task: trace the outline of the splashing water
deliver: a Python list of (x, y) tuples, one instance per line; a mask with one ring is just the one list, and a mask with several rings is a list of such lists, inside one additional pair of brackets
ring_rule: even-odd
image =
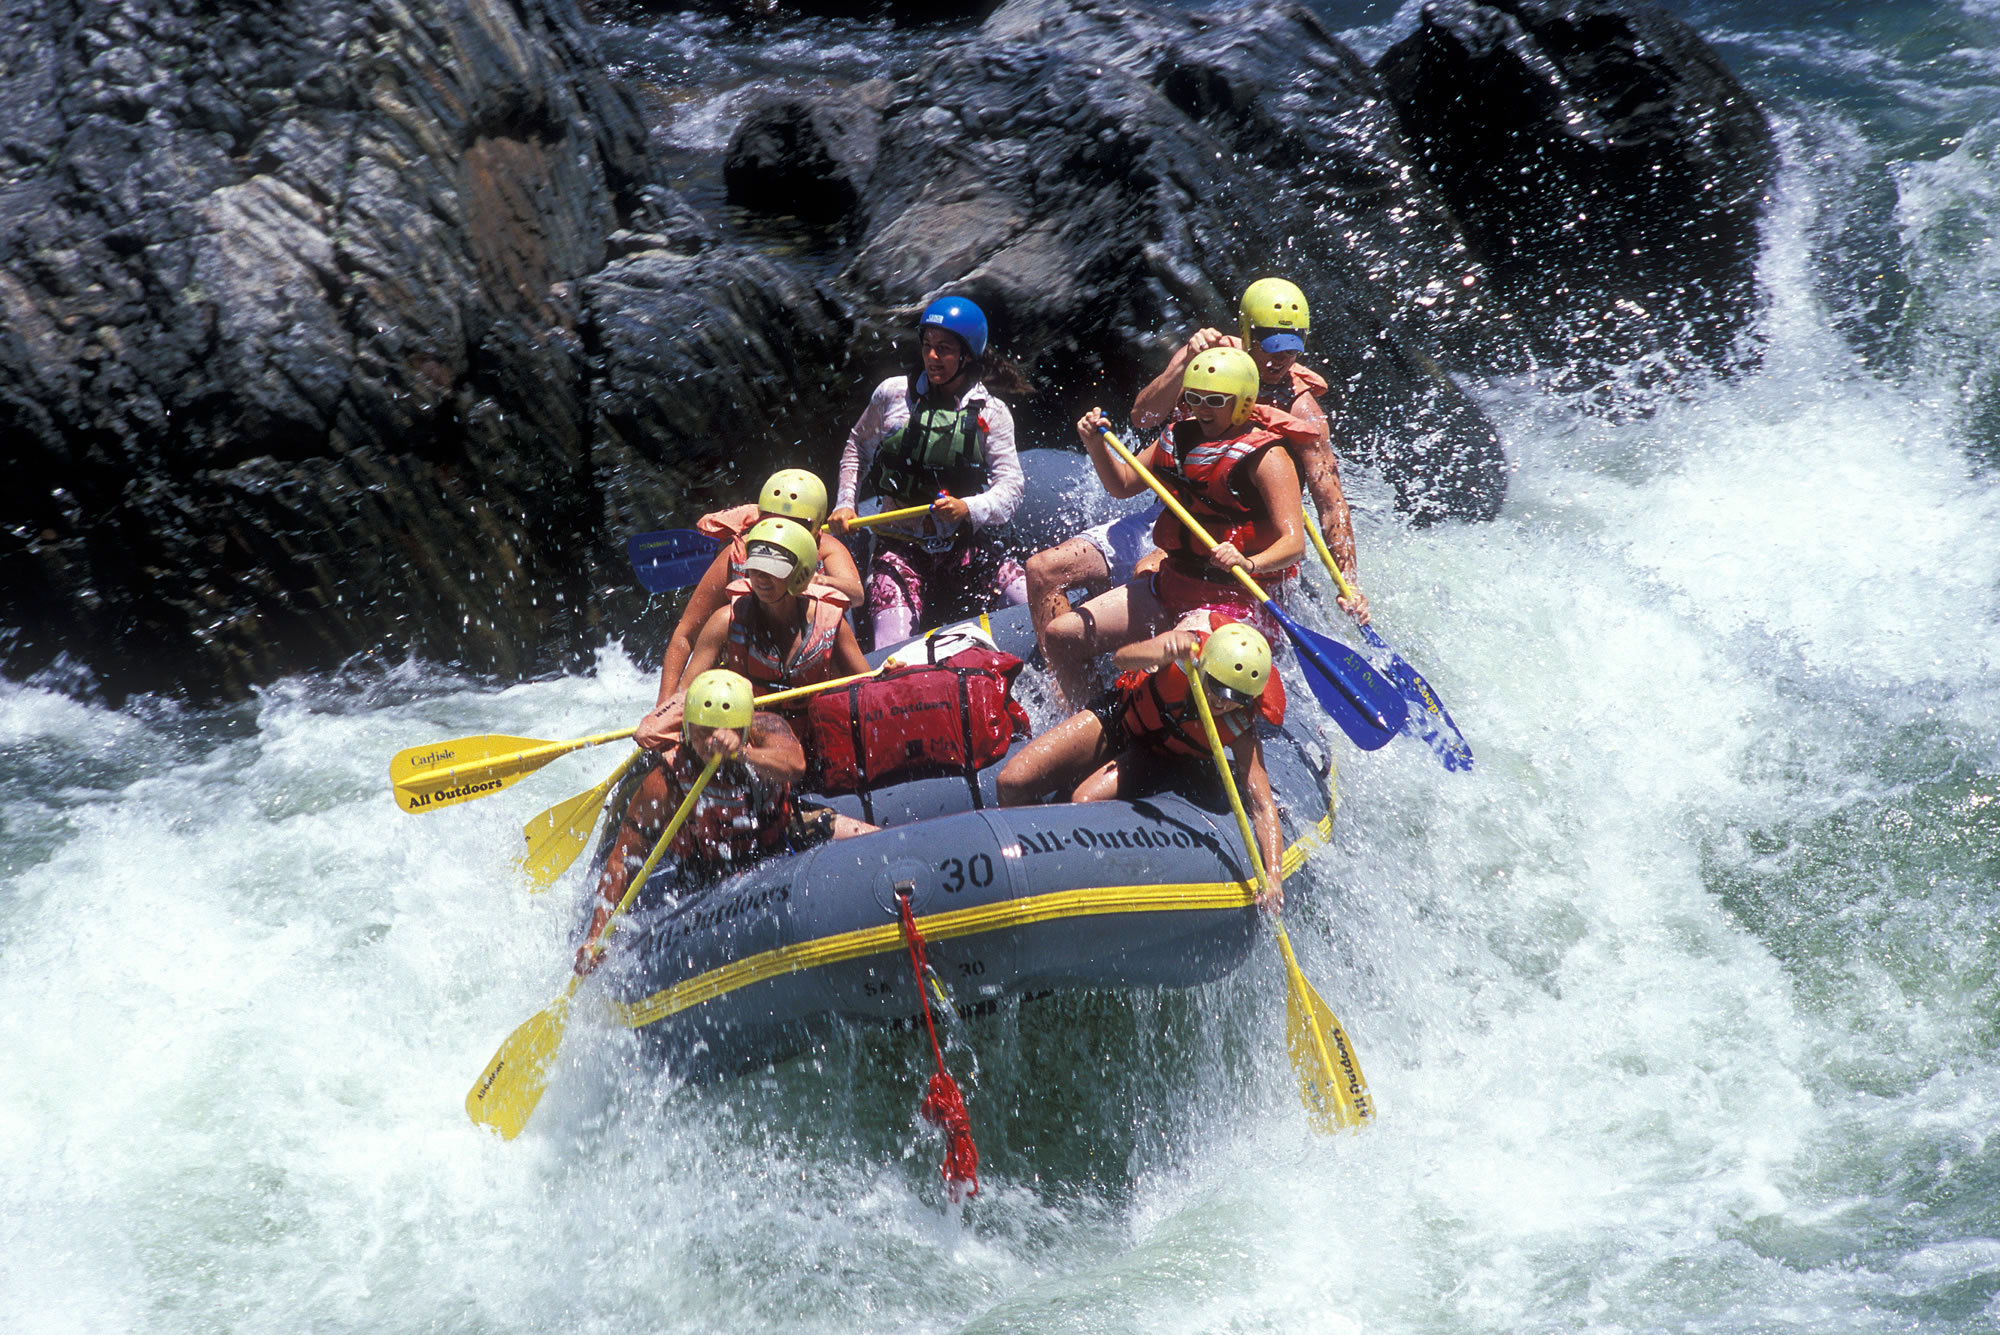
[[(927, 1056), (906, 1032), (858, 1032), (755, 1077), (702, 1090), (663, 1086), (581, 1009), (545, 1103), (524, 1139), (504, 1145), (467, 1124), (460, 1100), (498, 1041), (563, 983), (570, 894), (529, 897), (510, 867), (521, 820), (602, 776), (611, 750), (567, 758), (507, 794), (418, 818), (393, 809), (383, 758), (422, 739), (488, 731), (564, 738), (621, 724), (652, 698), (651, 666), (610, 648), (593, 675), (490, 691), (426, 669), (280, 685), (246, 709), (196, 716), (145, 702), (114, 713), (31, 683), (0, 686), (0, 1327), (27, 1332), (272, 1330), (1060, 1331), (1986, 1330), (2000, 1322), (2000, 1028), (2000, 893), (2000, 486), (1979, 448), (1996, 221), (1988, 128), (1922, 156), (1899, 126), (1927, 72), (1898, 37), (1761, 26), (1718, 4), (1728, 55), (1783, 94), (1788, 162), (1768, 231), (1760, 368), (1615, 423), (1517, 383), (1487, 393), (1518, 467), (1499, 522), (1410, 532), (1393, 521), (1386, 491), (1356, 482), (1363, 575), (1383, 633), (1438, 687), (1480, 756), (1472, 775), (1447, 775), (1413, 743), (1345, 758), (1337, 844), (1292, 885), (1290, 918), (1304, 966), (1353, 1035), (1382, 1112), (1370, 1132), (1327, 1142), (1307, 1133), (1283, 1050), (1283, 980), (1269, 951), (1228, 982), (1187, 994), (1054, 998), (960, 1023), (952, 1039), (982, 1152), (982, 1196), (961, 1212), (942, 1208), (935, 1137), (914, 1125)], [(1872, 369), (1842, 340), (1814, 258), (1845, 177), (1822, 159), (1837, 145), (1888, 144), (1911, 301), (1900, 371)], [(1985, 78), (1975, 63), (1936, 76), (1937, 122), (1964, 121)]]

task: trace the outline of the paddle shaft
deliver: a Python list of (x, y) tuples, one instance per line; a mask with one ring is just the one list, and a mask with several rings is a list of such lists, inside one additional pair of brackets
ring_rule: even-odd
[[(1135, 471), (1144, 483), (1154, 491), (1170, 511), (1205, 548), (1212, 552), (1218, 543), (1157, 477), (1107, 429), (1100, 432), (1105, 442), (1114, 449), (1120, 459)], [(1231, 567), (1230, 571), (1259, 602), (1270, 602), (1270, 595), (1249, 572), (1240, 567)]]
[[(1352, 599), (1355, 593), (1317, 527), (1308, 524), (1307, 529), (1312, 542), (1343, 599)], [(1390, 646), (1366, 623), (1358, 623), (1358, 629), (1370, 646), (1377, 649), (1387, 650)]]
[[(1192, 660), (1183, 659), (1183, 672), (1187, 674), (1209, 747), (1259, 883), (1267, 888), (1271, 886), (1264, 862), (1215, 725), (1204, 685)], [(1350, 1099), (1338, 1077), (1341, 1066), (1336, 1064), (1325, 1035), (1315, 1023), (1303, 1026), (1311, 1036), (1314, 1053), (1338, 1102), (1347, 1103)], [(1310, 996), (1310, 987), (1297, 963), (1278, 908), (1270, 909), (1270, 920), (1286, 966), (1288, 986)], [(1366, 1120), (1357, 1108), (1351, 1114), (1356, 1121)], [(1358, 1066), (1347, 1064), (1358, 1080)], [(1311, 1006), (1301, 1006), (1301, 1010), (1310, 1014)]]
[[(569, 1005), (585, 974), (573, 971), (562, 993), (509, 1035), (468, 1093), (465, 1104), (468, 1116), (511, 1140), (525, 1125), (545, 1089), (547, 1068), (559, 1048), (566, 1024)], [(630, 905), (694, 809), (722, 758), (711, 756), (616, 907), (588, 944), (594, 946), (612, 931), (620, 915)]]
[(860, 517), (847, 521), (848, 530), (869, 528), (881, 524), (919, 517), (928, 513), (933, 509), (933, 503), (881, 512), (873, 515)]
[[(500, 775), (511, 781), (573, 751), (632, 737), (637, 728), (629, 728), (566, 741), (550, 742), (421, 775), (395, 780), (393, 788), (409, 794), (427, 794)], [(878, 674), (880, 669), (789, 689), (756, 698), (757, 705), (772, 705), (864, 680)]]
[(1272, 889), (1260, 847), (1245, 809), (1214, 722), (1204, 683), (1197, 664), (1192, 658), (1182, 658), (1181, 664), (1197, 706), (1213, 759), (1233, 811), (1259, 886), (1266, 890)]
[(598, 932), (592, 944), (609, 936), (619, 919), (636, 897), (693, 811), (697, 801), (720, 764), (723, 757), (711, 755), (641, 868), (631, 879), (623, 895)]
[[(1158, 478), (1107, 429), (1100, 432), (1102, 438), (1161, 500), (1190, 533), (1211, 552), (1218, 545), (1213, 538)], [(1230, 573), (1261, 603), (1266, 605), (1306, 660), (1319, 668), (1317, 647), (1309, 645), (1305, 633), (1248, 572), (1240, 567), (1231, 567)], [(1401, 715), (1393, 726), (1382, 707), (1365, 699), (1353, 685), (1333, 672), (1323, 670), (1320, 675), (1356, 709), (1364, 722), (1380, 730), (1383, 741), (1399, 729)], [(1329, 647), (1339, 650), (1340, 646), (1328, 640)]]

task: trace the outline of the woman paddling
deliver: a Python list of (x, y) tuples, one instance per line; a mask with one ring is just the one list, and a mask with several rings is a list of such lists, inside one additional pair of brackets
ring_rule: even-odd
[[(1239, 567), (1273, 592), (1294, 575), (1306, 543), (1299, 474), (1285, 442), (1317, 439), (1317, 428), (1255, 403), (1260, 380), (1253, 358), (1238, 348), (1217, 348), (1192, 358), (1183, 376), (1182, 408), (1187, 415), (1174, 421), (1137, 457), (1218, 540), (1212, 551), (1204, 551), (1171, 511), (1161, 513), (1152, 540), (1165, 554), (1165, 563), (1051, 621), (1046, 630), (1045, 655), (1065, 699), (1075, 704), (1084, 697), (1090, 663), (1095, 655), (1164, 631), (1189, 612), (1209, 608), (1259, 625), (1268, 638), (1278, 628), (1229, 572)], [(1076, 426), (1106, 491), (1122, 500), (1151, 490), (1135, 471), (1111, 454), (1101, 437), (1110, 424), (1100, 408), (1092, 408)]]
[(1287, 414), (1317, 430), (1312, 440), (1288, 436), (1286, 442), (1317, 509), (1325, 540), (1354, 593), (1338, 597), (1339, 606), (1364, 625), (1368, 620), (1367, 599), (1360, 593), (1351, 517), (1340, 479), (1337, 459), (1331, 446), (1330, 387), (1324, 376), (1298, 362), (1310, 330), (1310, 311), (1302, 290), (1287, 280), (1266, 277), (1249, 284), (1239, 302), (1239, 335), (1233, 337), (1213, 328), (1198, 329), (1172, 356), (1167, 367), (1136, 396), (1130, 418), (1136, 431), (1149, 431), (1179, 414), (1184, 372), (1201, 352), (1223, 347), (1240, 347), (1251, 355), (1259, 373), (1258, 404)]
[(875, 646), (906, 639), (920, 628), (985, 610), (1002, 588), (1004, 554), (993, 531), (1010, 520), (1025, 494), (1010, 409), (991, 390), (1019, 395), (1030, 390), (1024, 378), (1004, 359), (988, 358), (988, 324), (982, 311), (968, 299), (950, 296), (930, 303), (919, 320), (921, 372), (883, 380), (849, 434), (842, 457), (837, 502), (828, 526), (844, 534), (861, 498), (881, 497), (885, 509), (930, 505), (928, 516), (875, 527), (876, 548), (866, 570), (866, 593)]
[(688, 673), (687, 665), (696, 638), (712, 616), (731, 601), (730, 586), (742, 580), (747, 553), (745, 536), (761, 519), (780, 517), (792, 519), (817, 537), (815, 595), (826, 601), (854, 607), (863, 599), (861, 579), (850, 552), (839, 539), (823, 531), (827, 513), (827, 491), (818, 477), (806, 470), (788, 469), (773, 474), (762, 486), (757, 502), (705, 515), (696, 524), (701, 532), (728, 540), (695, 587), (664, 652), (657, 701), (663, 703), (678, 692)]
[(791, 789), (805, 774), (805, 756), (787, 724), (775, 714), (755, 710), (750, 681), (728, 670), (710, 670), (693, 677), (670, 736), (655, 736), (647, 763), (623, 793), (622, 817), (603, 852), (592, 915), (575, 958), (576, 972), (589, 974), (603, 957), (600, 930), (709, 758), (723, 759), (660, 865), (676, 894), (696, 889), (774, 853), (819, 842), (832, 832), (823, 826), (800, 828)]
[(1050, 797), (1077, 802), (1138, 799), (1165, 789), (1183, 787), (1196, 776), (1204, 789), (1215, 785), (1208, 743), (1180, 661), (1193, 657), (1210, 695), (1218, 732), (1247, 788), (1251, 817), (1271, 880), (1258, 902), (1281, 907), (1282, 832), (1257, 730), (1258, 719), (1281, 726), (1285, 715), (1285, 698), (1265, 636), (1225, 614), (1201, 611), (1162, 635), (1119, 648), (1113, 657), (1122, 674), (1093, 704), (1041, 734), (1013, 756), (997, 779), (1001, 806), (1027, 806)]
[[(839, 603), (811, 590), (818, 567), (817, 545), (811, 534), (792, 520), (774, 517), (762, 520), (746, 534), (745, 584), (729, 604), (713, 613), (698, 634), (686, 665), (690, 675), (719, 665), (744, 675), (764, 694), (870, 670)], [(670, 696), (640, 723), (635, 739), (643, 747), (654, 748), (678, 731), (682, 698)], [(807, 702), (802, 698), (782, 710), (791, 716), (802, 714)]]

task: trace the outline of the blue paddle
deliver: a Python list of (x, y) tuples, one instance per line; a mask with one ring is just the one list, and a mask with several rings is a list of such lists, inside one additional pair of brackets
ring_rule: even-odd
[(719, 540), (693, 530), (666, 530), (635, 535), (627, 539), (627, 553), (636, 575), (649, 593), (667, 593), (696, 583), (708, 569), (720, 548)]
[[(1357, 746), (1366, 751), (1381, 748), (1401, 730), (1408, 717), (1408, 703), (1402, 694), (1389, 686), (1357, 652), (1330, 638), (1305, 628), (1273, 601), (1248, 573), (1236, 567), (1230, 572), (1266, 607), (1286, 633), (1304, 665), (1307, 684), (1322, 707)], [(1106, 443), (1154, 491), (1194, 537), (1212, 551), (1215, 541), (1164, 485), (1108, 430), (1101, 433)]]
[[(1360, 631), (1370, 648), (1390, 654), (1388, 675), (1412, 708), (1404, 728), (1428, 744), (1448, 772), (1467, 771), (1474, 765), (1472, 751), (1430, 684), (1393, 650), (1368, 624), (1360, 624)], [(1316, 525), (1307, 524), (1308, 534), (1343, 597), (1352, 597), (1353, 592)]]

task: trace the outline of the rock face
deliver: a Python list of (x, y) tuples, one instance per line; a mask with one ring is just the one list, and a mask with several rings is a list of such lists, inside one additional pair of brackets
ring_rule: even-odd
[(568, 0), (518, 6), (487, 0), (415, 5), (359, 0), (253, 9), (182, 0), (106, 0), (59, 6), (9, 4), (10, 50), (33, 62), (5, 83), (10, 133), (0, 174), (0, 248), (9, 336), (0, 348), (0, 402), (24, 467), (0, 503), (0, 597), (23, 632), (6, 649), (11, 676), (64, 649), (92, 664), (113, 693), (185, 683), (227, 696), (286, 671), (392, 646), (502, 674), (529, 669), (588, 598), (580, 555), (598, 529), (589, 483), (591, 427), (572, 282), (602, 267), (605, 241), (646, 174), (644, 131), (633, 103), (604, 79)]
[(724, 178), (729, 202), (749, 209), (788, 214), (825, 227), (843, 221), (856, 210), (874, 165), (879, 139), (879, 110), (854, 92), (844, 92), (813, 97), (772, 96), (753, 107), (731, 141), (724, 164)]
[[(16, 474), (0, 498), (0, 674), (20, 678), (67, 654), (116, 698), (140, 689), (234, 698), (277, 676), (373, 654), (419, 656), (506, 678), (556, 666), (642, 615), (621, 542), (743, 493), (767, 468), (797, 461), (826, 470), (873, 377), (899, 364), (918, 305), (946, 289), (974, 296), (1047, 391), (1016, 414), (1028, 437), (1066, 439), (1068, 418), (1090, 401), (1122, 407), (1188, 329), (1233, 322), (1236, 296), (1251, 278), (1278, 272), (1302, 284), (1315, 308), (1312, 360), (1334, 379), (1339, 443), (1382, 470), (1413, 520), (1491, 517), (1504, 495), (1503, 457), (1491, 426), (1431, 355), (1471, 359), (1500, 321), (1553, 348), (1582, 323), (1606, 345), (1658, 346), (1671, 319), (1702, 319), (1718, 341), (1740, 320), (1768, 145), (1759, 116), (1692, 34), (1640, 5), (1446, 1), (1383, 63), (1389, 89), (1299, 4), (1270, 0), (1213, 15), (1091, 0), (1014, 0), (972, 33), (945, 32), (907, 76), (817, 97), (777, 91), (748, 116), (724, 169), (737, 208), (810, 216), (834, 248), (799, 265), (735, 242), (660, 181), (636, 101), (606, 78), (574, 0), (349, 0), (262, 8), (210, 0), (0, 0), (0, 419)], [(1505, 177), (1527, 161), (1552, 204)], [(1636, 175), (1649, 193), (1636, 206), (1608, 198)], [(1640, 286), (1669, 293), (1628, 320)], [(1543, 306), (1526, 299), (1550, 281), (1568, 290)]]
[(1492, 277), (1495, 294), (1540, 361), (1598, 364), (1654, 353), (1683, 364), (1721, 365), (1755, 303), (1754, 270), (1763, 204), (1776, 164), (1775, 147), (1762, 111), (1707, 45), (1683, 23), (1643, 0), (1437, 0), (1424, 6), (1418, 31), (1388, 50), (1378, 67), (1409, 136)]
[(1343, 441), (1389, 475), (1402, 507), (1417, 520), (1491, 517), (1504, 494), (1503, 459), (1491, 425), (1384, 310), (1434, 309), (1449, 324), (1477, 277), (1450, 217), (1413, 168), (1371, 74), (1303, 8), (1280, 2), (1232, 12), (1227, 21), (1085, 0), (1018, 0), (995, 13), (972, 42), (953, 49), (890, 92), (848, 282), (905, 322), (925, 298), (950, 286), (1000, 315), (1010, 347), (1032, 351), (1035, 374), (1064, 412), (1113, 385), (1127, 402), (1189, 331), (1212, 322), (1233, 328), (1237, 295), (1257, 275), (1281, 272), (1306, 289), (1325, 361), (1340, 379)]

